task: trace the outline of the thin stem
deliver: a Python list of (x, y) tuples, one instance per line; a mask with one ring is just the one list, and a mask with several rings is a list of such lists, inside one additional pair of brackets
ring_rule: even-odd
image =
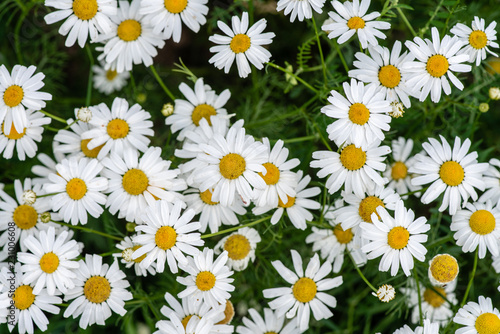
[(312, 17), (312, 21), (314, 28), (318, 46), (320, 57), (322, 65), (324, 81), (325, 85), (327, 84), (327, 80), (326, 65), (324, 58), (322, 49), (321, 45), (318, 31), (314, 17), (314, 14)]
[(160, 77), (153, 64), (148, 68), (150, 68), (153, 74), (160, 85), (164, 91), (169, 97), (172, 101), (175, 101), (175, 98), (171, 91), (169, 90)]
[(396, 9), (401, 17), (401, 18), (414, 37), (418, 36), (417, 35), (411, 24), (404, 13), (401, 8), (397, 7)]
[(464, 296), (462, 300), (460, 308), (461, 307), (463, 307), (467, 301), (468, 295), (472, 286), (476, 270), (477, 266), (478, 258), (478, 254), (479, 246), (476, 250), (474, 259), (473, 268), (471, 273), (469, 282)]
[(70, 228), (80, 230), (89, 233), (97, 234), (113, 240), (121, 241), (124, 239), (119, 237), (118, 237), (102, 232), (88, 228), (81, 226), (69, 224), (67, 223), (52, 221), (53, 222), (61, 225), (66, 226)]
[(219, 231), (215, 233), (207, 234), (201, 236), (202, 239), (207, 238), (213, 237), (219, 235), (235, 231), (241, 228), (246, 227), (252, 226), (258, 224), (271, 218), (273, 216), (267, 216), (265, 217), (260, 219), (253, 222), (242, 225)]
[(315, 93), (318, 94), (318, 90), (317, 90), (305, 81), (293, 73), (294, 72), (289, 71), (282, 67), (273, 63), (269, 62), (265, 64), (272, 67), (273, 67), (283, 72), (288, 74), (293, 77), (298, 81), (311, 90)]
[(345, 69), (346, 73), (350, 72), (349, 71), (349, 68), (343, 55), (341, 51), (340, 47), (336, 41), (334, 40), (333, 39), (333, 43), (335, 47), (343, 65)]
[(85, 46), (89, 60), (90, 65), (89, 70), (86, 98), (86, 107), (90, 106), (91, 102), (92, 92), (93, 69), (92, 68), (94, 64), (94, 59), (89, 45), (88, 42)]
[(418, 278), (418, 274), (415, 267), (413, 269), (414, 273), (417, 290), (418, 300), (419, 318), (420, 325), (423, 326), (423, 317), (421, 295), (420, 290), (420, 286)]
[(360, 270), (349, 251), (348, 252), (346, 248), (346, 251), (352, 262), (359, 275), (368, 286), (369, 287), (373, 290), (374, 293), (377, 293), (378, 290), (369, 282)]
[(55, 120), (65, 124), (67, 125), (67, 122), (63, 119), (60, 117), (54, 115), (43, 110), (39, 110), (40, 112), (49, 117)]

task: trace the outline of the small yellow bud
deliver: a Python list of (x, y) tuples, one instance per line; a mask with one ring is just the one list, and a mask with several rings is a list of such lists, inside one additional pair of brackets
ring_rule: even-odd
[(479, 107), (479, 111), (480, 111), (484, 113), (488, 111), (489, 109), (489, 104), (487, 103), (480, 103)]
[(163, 105), (161, 112), (163, 115), (163, 116), (167, 117), (173, 114), (174, 112), (174, 106), (170, 103), (168, 103)]

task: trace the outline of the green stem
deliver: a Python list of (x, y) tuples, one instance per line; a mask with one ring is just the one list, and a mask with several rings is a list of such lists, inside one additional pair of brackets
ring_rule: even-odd
[(418, 36), (417, 35), (411, 24), (404, 13), (401, 8), (397, 7), (396, 9), (401, 17), (401, 18), (414, 37)]
[(150, 68), (153, 74), (160, 85), (164, 91), (169, 97), (172, 101), (175, 101), (175, 97), (174, 96), (164, 83), (160, 77), (153, 64), (148, 68)]
[(333, 40), (333, 43), (335, 47), (343, 65), (345, 69), (347, 75), (348, 71), (349, 73), (349, 68), (344, 57), (342, 52), (341, 51), (340, 47), (336, 41), (337, 40)]
[(462, 307), (464, 306), (466, 302), (471, 288), (473, 283), (474, 278), (476, 271), (478, 259), (478, 253), (479, 247), (478, 247), (475, 252), (475, 254), (472, 272), (471, 271), (469, 282), (464, 296), (461, 303), (460, 307)]
[(324, 81), (325, 85), (327, 84), (327, 79), (326, 64), (324, 58), (322, 49), (321, 45), (318, 31), (314, 17), (314, 14), (312, 17), (312, 21), (314, 28), (317, 42), (320, 56), (321, 61), (322, 65)]
[(93, 70), (92, 68), (94, 64), (94, 59), (89, 45), (88, 42), (85, 46), (89, 60), (90, 67), (89, 68), (88, 82), (87, 86), (86, 101), (86, 107), (90, 106), (91, 102), (92, 90)]
[(88, 228), (82, 226), (69, 224), (67, 223), (52, 221), (53, 222), (61, 225), (66, 226), (73, 229), (80, 230), (89, 233), (91, 233), (103, 236), (107, 238), (119, 241), (121, 241), (124, 239), (119, 237), (118, 237), (102, 232)]
[(427, 190), (430, 187), (424, 187), (424, 188), (417, 190), (405, 193), (406, 194), (401, 194), (400, 197), (402, 197), (410, 195), (417, 193), (423, 192)]
[(212, 237), (227, 233), (234, 231), (235, 231), (241, 228), (246, 227), (252, 226), (258, 224), (271, 218), (273, 216), (267, 216), (265, 217), (260, 219), (253, 222), (238, 226), (237, 226), (214, 233), (202, 235), (201, 238), (203, 239)]
[(378, 290), (369, 282), (360, 270), (358, 266), (355, 262), (352, 256), (348, 250), (346, 248), (346, 251), (352, 262), (359, 275), (366, 284), (372, 289), (374, 293), (377, 293)]
[(413, 269), (414, 273), (417, 290), (418, 300), (419, 318), (420, 326), (423, 326), (423, 320), (422, 303), (421, 299), (422, 297), (420, 291), (420, 286), (418, 278), (418, 274), (415, 267)]
[(317, 90), (305, 81), (293, 73), (294, 72), (289, 71), (282, 67), (273, 63), (268, 62), (266, 65), (273, 67), (283, 72), (288, 74), (293, 77), (298, 81), (315, 93), (318, 94), (318, 90)]
[(319, 137), (316, 135), (311, 135), (309, 136), (299, 137), (291, 139), (287, 139), (283, 140), (286, 144), (290, 143), (294, 143), (299, 142), (313, 140), (317, 139)]
[(65, 124), (67, 125), (67, 122), (63, 119), (60, 117), (54, 115), (43, 110), (39, 110), (40, 112), (49, 117), (55, 120)]

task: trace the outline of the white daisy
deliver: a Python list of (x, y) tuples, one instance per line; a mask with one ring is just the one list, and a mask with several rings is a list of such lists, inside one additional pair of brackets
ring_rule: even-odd
[[(88, 144), (92, 139), (82, 139), (82, 134), (94, 128), (93, 126), (81, 121), (75, 121), (71, 118), (67, 120), (70, 130), (59, 130), (54, 139), (57, 143), (55, 146), (54, 150), (63, 154), (68, 158), (74, 157), (78, 158), (85, 157), (92, 159), (97, 158), (100, 151), (104, 144), (98, 146), (93, 149), (88, 149)], [(78, 108), (74, 110), (77, 112)]]
[(478, 254), (480, 259), (484, 258), (487, 250), (494, 256), (500, 256), (499, 250), (500, 228), (497, 222), (500, 222), (500, 211), (496, 206), (492, 206), (491, 202), (481, 203), (466, 203), (466, 210), (460, 210), (452, 216), (452, 222), (450, 226), (450, 231), (457, 231), (454, 235), (457, 245), (462, 247), (462, 252), (472, 252), (479, 247), (479, 252)]
[(3, 122), (4, 134), (9, 135), (13, 125), (18, 134), (23, 133), (24, 129), (28, 126), (28, 115), (25, 111), (26, 109), (39, 110), (46, 106), (45, 100), (52, 100), (52, 94), (37, 91), (44, 86), (43, 80), (45, 76), (43, 73), (34, 74), (36, 70), (35, 66), (26, 67), (21, 65), (15, 65), (10, 74), (4, 65), (0, 65), (0, 94), (3, 98), (0, 101), (0, 122)]
[(362, 247), (362, 251), (366, 253), (368, 259), (373, 259), (382, 256), (379, 266), (379, 270), (385, 272), (391, 269), (391, 276), (395, 276), (401, 266), (406, 276), (410, 276), (410, 272), (414, 265), (414, 257), (420, 261), (424, 261), (427, 250), (422, 244), (427, 241), (428, 236), (424, 233), (428, 231), (430, 227), (425, 217), (420, 217), (414, 220), (415, 216), (414, 212), (410, 209), (406, 209), (401, 199), (396, 205), (394, 218), (390, 216), (386, 209), (380, 206), (377, 209), (377, 213), (372, 214), (372, 224), (364, 222), (360, 224), (364, 238), (372, 241)]
[(338, 37), (337, 43), (342, 44), (349, 40), (356, 32), (363, 49), (368, 48), (368, 43), (372, 45), (378, 45), (377, 38), (384, 39), (387, 37), (380, 31), (390, 29), (390, 23), (376, 20), (381, 14), (377, 12), (366, 13), (370, 4), (370, 0), (354, 0), (352, 2), (346, 2), (342, 3), (336, 0), (332, 4), (337, 13), (333, 12), (328, 13), (333, 22), (322, 26), (322, 30), (328, 32), (328, 37), (331, 39)]
[(216, 34), (209, 37), (210, 41), (218, 45), (210, 48), (210, 52), (217, 53), (209, 59), (209, 62), (219, 69), (223, 69), (227, 74), (235, 59), (240, 77), (246, 78), (251, 71), (248, 61), (254, 65), (259, 70), (263, 68), (263, 64), (269, 61), (272, 54), (261, 45), (271, 44), (275, 34), (271, 32), (266, 33), (262, 33), (267, 24), (266, 20), (262, 19), (255, 23), (249, 28), (249, 23), (248, 12), (243, 12), (241, 20), (236, 16), (232, 16), (232, 28), (223, 22), (218, 20), (217, 25), (227, 36)]
[(220, 333), (232, 334), (234, 330), (234, 326), (224, 325), (219, 325), (215, 324), (212, 320), (205, 317), (201, 318), (193, 316), (184, 324), (179, 317), (174, 313), (170, 313), (170, 320), (161, 320), (156, 323), (156, 327), (160, 329), (152, 334), (222, 334)]
[(40, 142), (42, 139), (42, 134), (44, 130), (43, 125), (50, 124), (51, 119), (40, 112), (35, 112), (31, 110), (19, 110), (18, 112), (26, 114), (27, 123), (19, 133), (12, 123), (9, 134), (6, 134), (5, 126), (5, 122), (1, 123), (0, 136), (0, 151), (5, 159), (11, 159), (15, 148), (19, 160), (24, 161), (26, 157), (31, 158), (35, 156), (37, 151), (37, 146), (36, 142)]
[(106, 61), (105, 70), (110, 69), (115, 70), (119, 73), (132, 70), (133, 64), (138, 64), (142, 63), (146, 66), (153, 65), (153, 59), (158, 53), (157, 48), (163, 48), (165, 43), (158, 35), (153, 32), (153, 28), (149, 20), (147, 20), (140, 14), (141, 0), (134, 0), (130, 3), (127, 1), (119, 1), (119, 7), (116, 15), (109, 17), (113, 23), (113, 27), (109, 33), (99, 36), (98, 41), (105, 43), (102, 55), (97, 59)]
[(488, 167), (488, 163), (477, 163), (477, 152), (472, 152), (467, 154), (471, 145), (471, 141), (467, 138), (462, 145), (459, 137), (455, 137), (453, 151), (444, 137), (440, 135), (442, 144), (433, 138), (429, 138), (429, 142), (422, 143), (423, 148), (429, 156), (421, 154), (416, 155), (414, 164), (408, 172), (418, 174), (411, 181), (412, 185), (422, 185), (433, 182), (421, 197), (422, 203), (427, 204), (436, 199), (440, 194), (444, 192), (444, 196), (439, 211), (444, 211), (448, 206), (450, 215), (454, 215), (462, 203), (466, 203), (469, 197), (474, 201), (479, 197), (473, 187), (483, 191), (485, 187), (484, 181), (482, 180), (483, 174)]
[(383, 185), (387, 182), (381, 177), (377, 171), (382, 172), (385, 170), (386, 166), (384, 162), (385, 156), (392, 151), (388, 146), (379, 146), (381, 141), (372, 141), (371, 143), (359, 146), (349, 143), (342, 147), (340, 153), (329, 151), (315, 151), (312, 156), (314, 160), (311, 161), (310, 166), (314, 168), (321, 168), (317, 175), (321, 178), (330, 175), (325, 183), (331, 195), (344, 186), (346, 193), (353, 192), (359, 197), (364, 198), (364, 193), (378, 185)]
[(92, 69), (94, 73), (93, 78), (93, 84), (95, 89), (104, 94), (109, 95), (114, 92), (120, 90), (127, 85), (127, 81), (130, 76), (130, 72), (127, 71), (119, 73), (115, 70), (109, 69), (105, 70), (105, 63), (100, 63), (102, 64), (92, 66)]
[(127, 268), (134, 266), (135, 274), (138, 276), (148, 276), (148, 272), (151, 276), (156, 274), (156, 263), (152, 263), (148, 268), (145, 268), (140, 265), (146, 256), (145, 254), (135, 259), (134, 260), (132, 256), (134, 252), (143, 246), (133, 241), (135, 235), (131, 237), (127, 236), (120, 242), (115, 247), (123, 251), (120, 253), (114, 253), (113, 256), (117, 258), (121, 258), (121, 262)]
[[(389, 181), (387, 187), (394, 189), (399, 195), (401, 195), (421, 189), (421, 186), (414, 185), (410, 182), (413, 176), (408, 171), (415, 164), (415, 158), (410, 156), (413, 146), (413, 140), (410, 138), (405, 140), (402, 136), (397, 139), (392, 141), (392, 157), (394, 161), (391, 165), (387, 165), (387, 169), (385, 170), (384, 175)], [(420, 193), (416, 193), (415, 196), (420, 196)], [(405, 199), (409, 196), (407, 195), (402, 198)]]
[(500, 201), (500, 171), (498, 170), (500, 167), (500, 160), (496, 159), (497, 158), (493, 158), (489, 160), (489, 164), (488, 168), (484, 173), (483, 182), (484, 180), (486, 191), (479, 197), (478, 202), (485, 202), (489, 200), (493, 203), (497, 203), (497, 206)]
[(491, 22), (485, 29), (485, 19), (475, 16), (472, 25), (472, 29), (462, 23), (458, 23), (449, 31), (458, 37), (466, 45), (460, 50), (459, 54), (467, 54), (471, 63), (475, 62), (478, 67), (482, 60), (486, 59), (486, 51), (498, 58), (497, 54), (492, 52), (488, 47), (495, 48), (499, 47), (498, 43), (493, 42), (497, 40), (495, 28), (497, 24), (496, 21)]
[(41, 165), (34, 165), (31, 170), (32, 173), (38, 177), (32, 179), (33, 184), (40, 184), (42, 185), (49, 182), (48, 176), (53, 173), (57, 173), (56, 169), (56, 165), (62, 161), (65, 157), (63, 153), (59, 152), (54, 152), (54, 150), (57, 146), (57, 141), (52, 142), (54, 157), (54, 159), (44, 153), (38, 153), (37, 158)]
[(105, 325), (105, 320), (111, 316), (112, 311), (122, 316), (127, 312), (124, 307), (125, 301), (133, 299), (132, 294), (125, 289), (129, 286), (129, 282), (123, 278), (127, 276), (118, 268), (118, 262), (115, 260), (111, 266), (107, 264), (102, 264), (102, 256), (96, 255), (86, 254), (85, 260), (79, 260), (79, 268), (76, 272), (77, 276), (74, 281), (75, 287), (66, 293), (64, 299), (66, 301), (74, 299), (66, 309), (63, 315), (65, 317), (73, 316), (74, 319), (81, 315), (79, 326), (84, 329), (93, 324)]
[(290, 22), (294, 22), (295, 18), (298, 18), (299, 21), (303, 21), (305, 19), (312, 19), (312, 9), (318, 13), (322, 13), (322, 9), (326, 0), (279, 0), (276, 9), (278, 12), (284, 10), (284, 15), (289, 15), (291, 12), (290, 18)]
[(184, 180), (177, 177), (180, 174), (178, 169), (170, 170), (171, 161), (166, 161), (160, 158), (161, 150), (159, 147), (151, 147), (139, 158), (136, 150), (125, 150), (123, 159), (116, 154), (112, 154), (102, 161), (105, 168), (102, 174), (109, 179), (109, 187), (107, 191), (109, 194), (106, 204), (106, 208), (113, 214), (119, 212), (118, 217), (124, 218), (128, 221), (142, 222), (141, 214), (149, 206), (153, 206), (157, 199), (161, 199), (171, 202), (182, 199), (182, 195), (178, 191), (186, 190), (186, 185)]
[(423, 322), (423, 327), (419, 326), (415, 328), (415, 331), (411, 330), (411, 328), (406, 325), (403, 327), (395, 331), (393, 334), (439, 334), (439, 324), (437, 323), (433, 323), (428, 319), (424, 319)]
[[(201, 119), (206, 119), (211, 127), (211, 116), (218, 115), (227, 116), (227, 111), (223, 108), (231, 96), (229, 89), (224, 90), (219, 96), (212, 90), (210, 86), (204, 84), (203, 78), (199, 78), (196, 82), (193, 91), (187, 84), (183, 83), (179, 84), (179, 89), (187, 100), (181, 99), (175, 99), (174, 113), (165, 119), (165, 124), (171, 126), (171, 131), (175, 133), (180, 130), (177, 140), (184, 140), (186, 133), (199, 127)], [(226, 120), (226, 128), (230, 121)]]
[(139, 104), (134, 104), (131, 108), (125, 99), (116, 97), (114, 100), (110, 110), (106, 104), (102, 103), (96, 106), (90, 107), (93, 116), (89, 123), (93, 127), (81, 135), (82, 139), (90, 139), (86, 146), (90, 150), (102, 146), (97, 156), (98, 160), (103, 158), (110, 152), (115, 151), (120, 155), (124, 155), (123, 151), (127, 149), (138, 150), (142, 152), (146, 151), (151, 140), (145, 136), (154, 136), (153, 126), (153, 122), (149, 120), (151, 116), (149, 112), (143, 110)]
[(472, 302), (468, 302), (466, 305), (459, 309), (452, 322), (463, 325), (456, 333), (470, 334), (483, 333), (500, 333), (500, 313), (498, 309), (493, 307), (492, 300), (488, 297), (479, 296), (478, 303)]
[(260, 215), (272, 209), (276, 209), (272, 216), (271, 221), (272, 224), (277, 224), (286, 209), (286, 211), (288, 216), (295, 228), (303, 230), (306, 228), (306, 221), (313, 221), (313, 215), (307, 210), (316, 210), (320, 208), (320, 204), (316, 201), (310, 199), (310, 198), (318, 195), (321, 191), (319, 187), (314, 187), (306, 189), (311, 180), (311, 176), (307, 175), (302, 178), (304, 172), (300, 171), (297, 174), (298, 183), (295, 190), (297, 196), (293, 197), (289, 197), (286, 205), (279, 199), (277, 208), (268, 206), (262, 207), (256, 207), (251, 211), (256, 215)]
[(302, 259), (298, 252), (292, 249), (291, 252), (295, 273), (282, 264), (279, 260), (271, 262), (273, 266), (283, 279), (293, 286), (287, 287), (274, 288), (263, 290), (263, 294), (265, 298), (277, 298), (269, 302), (269, 307), (276, 311), (278, 317), (282, 317), (285, 313), (287, 318), (293, 318), (297, 315), (297, 323), (301, 331), (305, 331), (309, 326), (310, 313), (312, 309), (313, 316), (316, 320), (327, 319), (334, 315), (327, 307), (335, 308), (337, 304), (335, 297), (324, 292), (322, 292), (342, 285), (342, 277), (338, 276), (334, 278), (324, 278), (329, 274), (332, 269), (331, 263), (327, 261), (321, 265), (318, 254), (316, 252), (309, 262), (304, 273)]
[(423, 40), (419, 37), (414, 37), (414, 42), (410, 41), (404, 43), (417, 60), (412, 62), (406, 62), (402, 67), (410, 73), (406, 84), (414, 89), (415, 95), (420, 101), (424, 101), (430, 93), (432, 101), (436, 103), (440, 101), (442, 89), (446, 95), (451, 94), (451, 87), (445, 75), (447, 74), (448, 78), (461, 91), (464, 87), (453, 72), (471, 72), (471, 66), (462, 63), (468, 61), (468, 55), (462, 54), (457, 54), (464, 43), (457, 37), (452, 37), (445, 35), (442, 40), (440, 39), (438, 29), (434, 26), (431, 30), (432, 34), (432, 41), (428, 39)]
[(180, 265), (181, 269), (190, 275), (186, 277), (177, 277), (177, 281), (187, 288), (179, 293), (177, 298), (184, 298), (190, 296), (201, 299), (212, 307), (216, 307), (220, 304), (225, 304), (226, 300), (230, 298), (230, 292), (234, 291), (235, 287), (231, 283), (235, 280), (230, 277), (233, 273), (226, 264), (228, 259), (228, 254), (225, 250), (214, 262), (213, 257), (214, 253), (212, 249), (206, 248), (193, 257), (188, 257), (188, 265)]
[(414, 60), (414, 56), (406, 51), (400, 55), (402, 45), (400, 41), (396, 41), (391, 52), (387, 47), (377, 46), (368, 46), (370, 56), (358, 51), (355, 55), (357, 60), (352, 63), (357, 69), (349, 71), (348, 75), (366, 83), (372, 83), (377, 86), (377, 90), (382, 92), (386, 100), (391, 101), (402, 101), (405, 107), (409, 108), (411, 104), (409, 97), (413, 95), (413, 88), (406, 85), (406, 79), (408, 74), (403, 68), (403, 64)]
[(194, 32), (199, 32), (200, 26), (206, 24), (206, 16), (208, 12), (207, 0), (142, 0), (139, 13), (146, 16), (145, 18), (154, 28), (152, 33), (159, 34), (163, 33), (163, 39), (168, 39), (172, 37), (173, 41), (177, 43), (181, 40), (182, 26), (181, 21)]
[(447, 285), (455, 282), (459, 272), (459, 267), (458, 262), (455, 257), (449, 254), (436, 254), (428, 263), (428, 277), (432, 285), (443, 287)]
[(241, 334), (267, 334), (271, 333), (288, 334), (298, 334), (302, 333), (297, 326), (297, 322), (296, 318), (293, 319), (284, 326), (285, 316), (278, 317), (275, 312), (268, 308), (264, 308), (264, 319), (255, 309), (251, 308), (248, 312), (251, 318), (243, 317), (242, 321), (244, 325), (241, 325), (236, 328), (236, 333)]
[(33, 293), (38, 294), (45, 286), (49, 295), (55, 295), (57, 290), (66, 293), (68, 288), (70, 289), (74, 287), (73, 279), (77, 277), (74, 272), (79, 266), (78, 262), (74, 261), (80, 253), (75, 240), (67, 240), (69, 232), (63, 231), (56, 236), (55, 228), (51, 227), (46, 231), (41, 231), (37, 237), (31, 236), (27, 237), (24, 241), (26, 248), (30, 253), (18, 253), (18, 260), (24, 265), (20, 268), (26, 274), (23, 283), (28, 284), (34, 284)]
[(228, 260), (226, 264), (229, 268), (235, 271), (241, 271), (247, 268), (250, 261), (254, 262), (255, 258), (255, 251), (257, 247), (257, 243), (261, 242), (261, 238), (257, 230), (252, 228), (244, 227), (220, 240), (214, 248), (214, 252), (218, 255), (223, 251), (228, 251)]
[(57, 193), (51, 197), (52, 210), (60, 213), (63, 220), (74, 225), (80, 224), (85, 225), (88, 219), (87, 213), (93, 217), (98, 218), (104, 210), (101, 206), (106, 203), (106, 196), (102, 192), (108, 188), (108, 180), (104, 177), (97, 176), (103, 168), (103, 165), (95, 159), (79, 158), (64, 159), (60, 164), (56, 165), (57, 174), (49, 174), (49, 182), (44, 185), (45, 191), (50, 194)]

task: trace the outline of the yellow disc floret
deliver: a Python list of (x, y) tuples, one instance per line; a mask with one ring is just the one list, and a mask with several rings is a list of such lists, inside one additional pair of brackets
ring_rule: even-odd
[(224, 156), (220, 161), (219, 168), (221, 173), (224, 178), (232, 180), (237, 178), (241, 176), (244, 172), (246, 168), (246, 162), (244, 158), (240, 155), (235, 153), (231, 153)]
[(371, 215), (375, 212), (380, 220), (380, 216), (376, 212), (376, 208), (380, 206), (385, 207), (383, 201), (379, 198), (375, 196), (368, 196), (361, 201), (358, 210), (358, 212), (363, 221), (368, 223), (372, 223)]
[(147, 176), (143, 171), (139, 169), (134, 168), (127, 171), (124, 175), (122, 181), (122, 185), (125, 191), (130, 194), (135, 196), (142, 194), (146, 190), (149, 185), (149, 181)]
[(11, 129), (9, 135), (5, 134), (4, 128), (4, 124), (6, 123), (2, 123), (2, 132), (4, 135), (6, 137), (13, 140), (17, 140), (23, 138), (26, 133), (26, 129), (25, 127), (22, 133), (18, 133), (15, 128), (13, 123), (12, 122)]
[(500, 333), (500, 320), (498, 316), (496, 314), (492, 313), (484, 313), (480, 315), (476, 318), (475, 325), (475, 329), (477, 330), (478, 334), (496, 334)]
[(207, 271), (202, 271), (197, 275), (196, 280), (196, 285), (200, 291), (207, 291), (212, 289), (215, 285), (216, 279), (214, 275), (211, 272)]
[(130, 19), (128, 20), (122, 21), (118, 27), (117, 32), (118, 37), (124, 41), (129, 42), (137, 40), (141, 35), (142, 31), (142, 27), (141, 24), (136, 20)]
[(464, 176), (464, 170), (462, 166), (458, 163), (454, 161), (447, 161), (441, 165), (439, 173), (440, 177), (444, 183), (450, 186), (457, 186), (463, 182)]
[(295, 203), (296, 198), (295, 197), (291, 197), (287, 195), (288, 200), (286, 204), (284, 204), (281, 199), (281, 198), (278, 197), (278, 206), (282, 208), (288, 208), (292, 207)]
[(456, 259), (452, 256), (448, 254), (439, 254), (434, 257), (431, 261), (429, 269), (429, 272), (433, 279), (442, 284), (446, 284), (451, 282), (457, 277), (459, 270), (458, 263)]
[(437, 54), (432, 56), (427, 60), (426, 69), (429, 74), (434, 77), (438, 78), (442, 76), (448, 71), (449, 65), (448, 60), (442, 55)]
[(14, 302), (15, 307), (20, 310), (24, 310), (28, 308), (33, 304), (35, 300), (35, 296), (32, 291), (33, 291), (32, 287), (28, 285), (22, 285), (17, 288), (16, 289), (12, 298)]
[(87, 192), (87, 187), (85, 183), (82, 179), (78, 178), (72, 178), (66, 185), (66, 192), (71, 199), (75, 200), (79, 200), (83, 198)]
[(295, 298), (297, 301), (304, 303), (310, 302), (316, 296), (317, 290), (317, 286), (315, 282), (311, 279), (306, 277), (301, 277), (293, 286), (292, 291)]
[(164, 250), (167, 250), (171, 248), (175, 245), (177, 237), (177, 232), (170, 226), (162, 226), (162, 227), (158, 229), (155, 235), (155, 242), (158, 247)]
[(358, 17), (353, 17), (348, 20), (347, 25), (349, 29), (363, 29), (365, 26), (365, 22), (362, 18)]
[(98, 155), (100, 151), (105, 144), (98, 146), (91, 150), (88, 147), (88, 143), (92, 140), (90, 139), (83, 139), (80, 146), (82, 151), (86, 157), (93, 158), (97, 158)]
[(398, 226), (391, 229), (388, 234), (387, 241), (389, 246), (394, 249), (398, 250), (402, 249), (406, 247), (408, 243), (410, 235), (407, 229), (401, 226)]
[(92, 276), (85, 282), (83, 291), (86, 299), (93, 303), (99, 304), (105, 301), (109, 298), (111, 291), (111, 287), (109, 281), (105, 277), (99, 276)]
[(481, 235), (485, 235), (491, 233), (495, 228), (496, 222), (495, 218), (491, 212), (486, 210), (476, 210), (471, 216), (469, 220), (469, 225), (472, 231), (477, 234)]
[(230, 43), (230, 47), (233, 52), (237, 54), (245, 52), (249, 49), (251, 45), (251, 41), (250, 37), (245, 34), (236, 34), (232, 39)]
[(193, 314), (189, 315), (188, 315), (183, 318), (181, 322), (184, 328), (185, 330), (189, 321), (193, 316)]
[(485, 32), (480, 30), (477, 30), (472, 32), (469, 36), (469, 44), (475, 49), (482, 49), (487, 45), (488, 41), (487, 36)]
[(14, 210), (13, 215), (13, 220), (17, 227), (24, 230), (30, 229), (36, 225), (38, 218), (38, 214), (36, 210), (30, 205), (25, 204), (19, 206)]
[(127, 122), (121, 119), (113, 119), (108, 123), (107, 128), (107, 132), (109, 136), (113, 139), (117, 139), (126, 137), (129, 132), (129, 126)]
[(251, 248), (249, 240), (245, 236), (238, 234), (234, 234), (229, 237), (224, 244), (223, 248), (228, 252), (228, 257), (233, 260), (241, 260), (245, 258), (249, 253)]
[(176, 14), (181, 13), (187, 6), (188, 0), (164, 0), (164, 5), (167, 11), (171, 13)]
[(382, 67), (381, 67), (378, 74), (378, 78), (381, 84), (386, 87), (389, 88), (393, 88), (399, 85), (399, 84), (401, 80), (401, 74), (399, 70), (395, 66), (391, 65), (387, 65)]
[[(445, 297), (446, 297), (446, 293), (444, 289), (439, 287), (434, 287), (434, 290), (433, 290), (429, 288), (425, 289), (424, 293), (423, 294), (423, 299), (430, 305), (435, 308), (437, 308), (441, 306), (445, 301), (439, 294), (440, 294)], [(436, 291), (440, 293), (436, 293), (436, 292)]]
[(351, 121), (352, 122), (359, 125), (363, 125), (367, 123), (370, 117), (370, 112), (368, 108), (363, 104), (361, 103), (355, 103), (350, 106), (348, 114)]
[(216, 324), (216, 325), (220, 325), (229, 324), (233, 318), (235, 313), (234, 307), (231, 301), (229, 300), (226, 301), (226, 306), (224, 312), (224, 319), (223, 319), (217, 323)]
[(354, 235), (353, 235), (351, 227), (350, 229), (344, 230), (341, 226), (341, 224), (338, 224), (334, 227), (333, 232), (334, 234), (337, 239), (338, 242), (342, 244), (348, 244), (352, 240)]
[(209, 205), (215, 205), (219, 203), (220, 202), (213, 202), (212, 199), (212, 193), (211, 191), (207, 189), (206, 191), (202, 192), (200, 192), (200, 197), (203, 202)]
[(96, 14), (98, 10), (98, 5), (96, 0), (74, 0), (73, 3), (73, 11), (76, 16), (81, 20), (89, 20), (95, 17)]
[(19, 105), (23, 99), (24, 95), (24, 91), (23, 91), (22, 87), (21, 87), (17, 85), (10, 85), (5, 91), (3, 97), (4, 103), (9, 107), (14, 107)]
[(53, 252), (49, 252), (49, 253), (44, 254), (41, 258), (39, 262), (41, 270), (49, 274), (53, 273), (58, 268), (59, 264), (59, 257), (55, 254)]
[(406, 178), (408, 171), (407, 167), (403, 162), (399, 161), (398, 161), (394, 163), (391, 170), (391, 176), (393, 180), (400, 180)]
[(199, 123), (202, 118), (205, 118), (210, 126), (212, 125), (211, 123), (210, 116), (216, 115), (217, 113), (214, 107), (210, 105), (206, 104), (199, 104), (201, 105), (197, 105), (194, 109), (191, 117), (193, 122), (196, 126), (199, 126)]
[(266, 169), (267, 172), (264, 176), (261, 172), (257, 173), (263, 178), (267, 185), (272, 185), (277, 184), (280, 178), (280, 172), (278, 168), (272, 163), (268, 162), (269, 163), (264, 163), (263, 165)]
[(361, 168), (365, 165), (366, 161), (366, 153), (360, 148), (358, 148), (353, 144), (347, 146), (341, 151), (340, 156), (340, 160), (343, 166), (347, 169), (352, 171), (357, 170)]
[(108, 81), (112, 81), (117, 75), (118, 74), (116, 70), (111, 70), (111, 69), (106, 71), (106, 78)]

